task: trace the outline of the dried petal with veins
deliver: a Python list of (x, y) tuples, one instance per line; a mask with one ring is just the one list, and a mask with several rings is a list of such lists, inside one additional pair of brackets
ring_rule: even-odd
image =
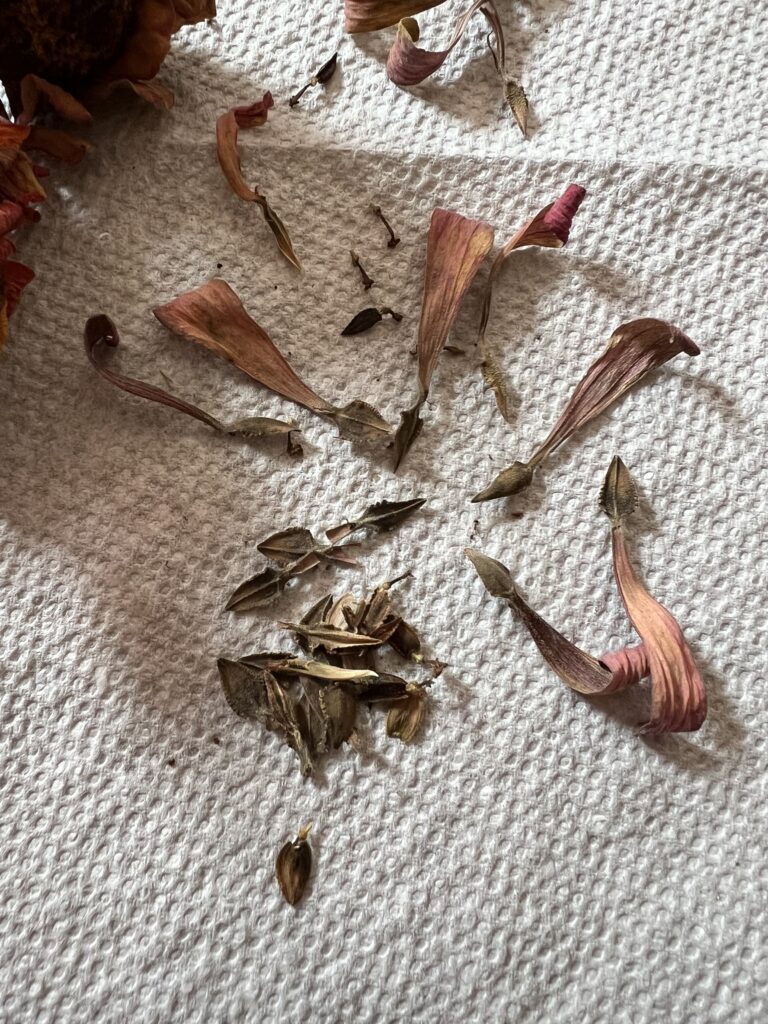
[(561, 248), (568, 240), (572, 221), (586, 195), (586, 191), (580, 185), (570, 184), (561, 197), (541, 210), (533, 219), (515, 233), (499, 252), (492, 264), (486, 286), (478, 334), (478, 342), (482, 360), (481, 367), (486, 386), (494, 392), (499, 410), (505, 420), (509, 420), (508, 397), (502, 372), (486, 341), (486, 330), (490, 314), (494, 284), (506, 260), (512, 252), (523, 247), (534, 246), (549, 248)]
[(236, 366), (264, 386), (278, 394), (334, 421), (343, 437), (352, 440), (369, 442), (389, 435), (389, 426), (372, 406), (355, 399), (343, 407), (336, 407), (318, 396), (294, 371), (267, 334), (246, 312), (238, 296), (226, 282), (220, 279), (213, 280), (180, 296), (153, 311), (158, 320), (173, 332), (207, 347)]
[(420, 13), (440, 5), (446, 0), (344, 0), (345, 22), (345, 31), (352, 34), (371, 32), (397, 24), (404, 17)]
[(311, 873), (312, 863), (312, 854), (307, 838), (312, 826), (310, 825), (302, 829), (294, 841), (286, 843), (279, 851), (276, 862), (276, 877), (281, 891), (286, 901), (292, 906), (297, 904), (301, 899), (304, 893)]
[(204, 423), (222, 433), (250, 437), (256, 437), (290, 433), (296, 430), (295, 424), (263, 417), (249, 417), (230, 423), (224, 423), (198, 407), (155, 386), (134, 378), (125, 376), (105, 367), (101, 362), (98, 353), (102, 344), (115, 348), (119, 345), (119, 333), (113, 321), (104, 314), (89, 318), (85, 325), (84, 336), (85, 351), (90, 362), (103, 378), (118, 388), (128, 393), (172, 408)]
[(387, 62), (387, 74), (391, 81), (398, 86), (410, 86), (419, 84), (441, 67), (461, 38), (473, 15), (482, 8), (493, 10), (492, 0), (473, 0), (470, 6), (458, 19), (448, 45), (444, 50), (432, 51), (423, 50), (416, 45), (420, 36), (419, 25), (413, 17), (405, 17), (398, 24), (396, 37), (389, 54)]
[(302, 269), (289, 236), (282, 222), (263, 195), (255, 188), (250, 187), (243, 176), (238, 148), (238, 130), (263, 126), (268, 118), (268, 112), (275, 105), (271, 92), (266, 92), (261, 100), (250, 105), (232, 108), (217, 119), (216, 129), (218, 162), (234, 193), (244, 201), (258, 204), (275, 238), (281, 253), (298, 269)]
[(480, 502), (513, 495), (528, 486), (538, 465), (575, 432), (597, 417), (651, 371), (682, 352), (694, 357), (700, 351), (696, 344), (677, 327), (666, 321), (644, 318), (621, 325), (610, 338), (606, 350), (592, 365), (577, 386), (571, 399), (544, 442), (527, 463), (518, 461), (502, 472), (482, 491), (470, 500)]
[(703, 679), (678, 623), (668, 610), (650, 595), (638, 577), (630, 561), (623, 529), (623, 518), (634, 509), (636, 502), (633, 483), (629, 473), (619, 458), (615, 457), (609, 469), (602, 493), (602, 504), (612, 523), (612, 541), (615, 578), (629, 618), (643, 642), (644, 655), (651, 678), (651, 716), (640, 731), (647, 733), (685, 732), (698, 730), (706, 718), (707, 702)]
[(427, 397), (433, 374), (462, 300), (493, 243), (493, 230), (489, 225), (443, 209), (436, 209), (433, 213), (428, 234), (424, 289), (418, 338), (419, 394), (415, 405), (401, 414), (401, 422), (395, 438), (395, 468), (396, 470), (421, 428), (420, 409)]

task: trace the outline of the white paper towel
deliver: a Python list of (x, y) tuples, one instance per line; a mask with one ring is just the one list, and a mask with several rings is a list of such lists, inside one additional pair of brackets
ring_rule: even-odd
[[(23, 298), (0, 369), (3, 453), (0, 744), (2, 751), (2, 1020), (10, 1022), (412, 1021), (637, 1024), (641, 1022), (758, 1022), (766, 1019), (766, 576), (766, 122), (760, 84), (768, 32), (758, 4), (651, 1), (638, 10), (611, 0), (500, 2), (515, 72), (533, 100), (535, 131), (527, 144), (502, 109), (480, 19), (432, 82), (404, 93), (388, 83), (382, 67), (391, 33), (344, 39), (340, 3), (258, 5), (221, 0), (218, 23), (181, 32), (161, 74), (179, 101), (169, 115), (123, 99), (93, 129), (94, 152), (79, 169), (55, 168), (43, 222), (24, 239), (21, 255), (39, 274)], [(572, 180), (590, 192), (564, 251), (516, 253), (501, 276), (489, 332), (518, 395), (517, 420), (507, 427), (482, 389), (473, 343), (483, 276), (468, 295), (452, 337), (468, 354), (441, 359), (422, 434), (398, 475), (341, 441), (332, 427), (261, 390), (213, 355), (168, 335), (150, 315), (151, 307), (220, 273), (313, 386), (331, 400), (370, 399), (393, 421), (415, 389), (415, 345), (428, 218), (437, 204), (490, 220), (500, 243)], [(214, 658), (286, 643), (277, 625), (332, 587), (362, 589), (412, 567), (397, 600), (449, 668), (437, 684), (425, 737), (409, 749), (385, 738), (380, 716), (363, 732), (367, 753), (340, 752), (316, 784), (301, 780), (294, 756), (271, 735), (232, 716), (220, 692)], [(705, 674), (712, 710), (700, 735), (643, 741), (631, 729), (646, 711), (647, 692), (590, 704), (563, 688), (502, 604), (487, 596), (461, 550), (469, 543), (506, 561), (535, 608), (593, 653), (633, 640), (612, 579), (608, 522), (595, 505), (601, 478), (616, 451), (637, 476), (643, 503), (632, 524), (634, 556), (652, 592), (679, 616)], [(578, 379), (618, 323), (646, 314), (674, 320), (702, 346), (698, 360), (679, 357), (555, 455), (518, 508), (467, 502), (494, 473), (542, 439)], [(377, 499), (417, 495), (429, 505), (396, 533), (364, 542), (359, 572), (319, 571), (267, 613), (236, 617), (221, 610), (231, 588), (264, 563), (254, 545), (272, 530), (298, 523), (322, 530)], [(80, 335), (87, 315), (104, 311), (121, 327), (124, 372), (162, 382), (223, 418), (244, 414), (298, 416), (307, 453), (299, 464), (108, 388), (85, 362)], [(215, 161), (214, 117), (271, 89), (278, 104), (266, 127), (241, 135), (244, 167), (286, 222), (306, 271), (299, 276), (279, 258), (259, 214), (232, 196)], [(316, 863), (311, 892), (296, 913), (283, 903), (272, 875), (277, 848), (311, 820)], [(338, 331), (370, 300), (402, 310), (405, 320), (347, 340)], [(289, 111), (286, 99), (339, 46), (339, 77)], [(422, 16), (424, 46), (444, 46), (458, 2)], [(390, 251), (369, 202), (380, 202), (403, 241)], [(348, 259), (357, 248), (378, 286), (365, 294)]]

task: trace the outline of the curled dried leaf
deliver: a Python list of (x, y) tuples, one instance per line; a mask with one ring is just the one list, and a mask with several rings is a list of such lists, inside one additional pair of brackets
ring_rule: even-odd
[(218, 161), (224, 175), (235, 194), (244, 201), (256, 203), (261, 207), (264, 217), (274, 236), (280, 250), (289, 262), (299, 270), (301, 267), (284, 224), (258, 189), (250, 187), (243, 176), (238, 147), (238, 135), (240, 130), (263, 126), (267, 122), (269, 110), (275, 105), (271, 92), (266, 92), (261, 100), (249, 105), (232, 108), (217, 119), (216, 129)]
[(304, 894), (312, 870), (312, 854), (307, 838), (312, 826), (310, 825), (301, 830), (294, 842), (287, 842), (279, 851), (276, 862), (276, 878), (283, 896), (290, 905), (296, 905), (301, 899)]
[(113, 321), (104, 314), (89, 318), (85, 325), (84, 336), (85, 351), (90, 362), (103, 378), (118, 388), (128, 393), (172, 408), (204, 423), (222, 433), (252, 437), (289, 433), (296, 429), (294, 424), (263, 417), (248, 417), (228, 424), (221, 421), (194, 405), (146, 382), (119, 374), (103, 365), (100, 360), (100, 346), (105, 345), (115, 349), (119, 344), (119, 333)]
[(436, 209), (433, 213), (428, 234), (424, 289), (418, 338), (418, 370), (419, 396), (416, 404), (401, 416), (401, 423), (395, 439), (396, 469), (420, 430), (419, 409), (427, 397), (434, 372), (462, 300), (492, 244), (494, 232), (489, 225), (443, 209)]
[(575, 432), (597, 417), (651, 371), (682, 352), (692, 356), (699, 355), (699, 348), (678, 328), (666, 321), (644, 318), (621, 325), (610, 338), (606, 350), (592, 365), (577, 386), (571, 399), (546, 439), (528, 463), (516, 462), (510, 469), (502, 471), (486, 488), (473, 498), (473, 503), (513, 495), (528, 485), (537, 466)]

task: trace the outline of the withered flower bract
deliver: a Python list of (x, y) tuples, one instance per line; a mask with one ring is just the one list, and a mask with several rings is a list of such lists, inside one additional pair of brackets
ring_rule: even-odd
[(260, 437), (290, 434), (297, 431), (295, 424), (265, 417), (248, 417), (229, 423), (222, 422), (202, 409), (158, 387), (134, 378), (127, 377), (106, 367), (100, 360), (100, 348), (102, 344), (114, 348), (119, 345), (119, 333), (113, 321), (104, 314), (88, 318), (84, 332), (85, 351), (90, 362), (103, 378), (118, 388), (130, 394), (167, 406), (205, 423), (221, 433), (250, 437)]
[(290, 905), (296, 905), (301, 899), (304, 893), (311, 873), (312, 861), (311, 849), (307, 839), (312, 826), (310, 825), (300, 830), (296, 839), (292, 842), (287, 842), (279, 851), (276, 862), (276, 878), (283, 896)]
[(221, 279), (213, 280), (155, 309), (153, 314), (170, 330), (207, 347), (236, 366), (264, 386), (282, 396), (334, 421), (343, 437), (352, 441), (372, 442), (389, 436), (389, 425), (371, 405), (356, 399), (342, 407), (334, 406), (323, 399), (301, 380), (265, 332), (246, 312), (239, 298), (229, 285)]
[(259, 206), (281, 252), (292, 265), (300, 270), (301, 266), (285, 226), (266, 198), (258, 189), (250, 187), (243, 176), (237, 142), (239, 130), (263, 126), (268, 118), (268, 112), (275, 105), (271, 92), (266, 92), (261, 99), (248, 106), (240, 106), (231, 109), (217, 119), (216, 128), (218, 162), (230, 186), (237, 196), (247, 202), (253, 202)]
[(623, 324), (613, 333), (604, 352), (592, 365), (577, 386), (568, 404), (544, 442), (528, 462), (517, 461), (503, 471), (482, 491), (473, 498), (472, 502), (481, 502), (513, 495), (525, 489), (530, 483), (539, 464), (574, 433), (603, 412), (648, 373), (682, 352), (694, 357), (700, 350), (692, 340), (673, 324), (658, 319), (644, 318)]
[(486, 330), (490, 314), (494, 284), (506, 260), (513, 251), (528, 246), (555, 248), (563, 247), (568, 240), (572, 221), (587, 193), (581, 186), (571, 184), (557, 200), (543, 209), (530, 221), (515, 233), (501, 249), (492, 263), (486, 287), (478, 334), (478, 343), (482, 360), (481, 367), (486, 386), (494, 392), (499, 410), (505, 420), (509, 420), (508, 397), (502, 372), (486, 341)]
[(433, 212), (428, 236), (424, 287), (417, 348), (419, 393), (416, 403), (409, 409), (401, 413), (401, 422), (395, 438), (395, 470), (399, 465), (421, 428), (420, 410), (428, 395), (433, 374), (462, 300), (493, 243), (493, 228), (481, 221), (471, 219), (447, 210), (438, 208)]
[[(386, 531), (396, 527), (424, 504), (426, 499), (419, 498), (398, 502), (385, 501), (372, 504), (357, 518), (327, 530), (328, 545), (319, 543), (308, 529), (296, 527), (280, 531), (260, 543), (258, 550), (278, 565), (279, 569), (268, 567), (242, 583), (229, 598), (225, 609), (240, 612), (247, 611), (271, 601), (282, 593), (289, 581), (325, 563), (348, 565), (356, 564), (339, 544), (355, 533), (367, 529)], [(324, 619), (323, 615), (302, 622), (301, 626), (311, 626)]]
[(629, 559), (623, 529), (623, 520), (634, 510), (637, 500), (634, 484), (624, 464), (616, 456), (610, 467), (601, 492), (601, 506), (611, 520), (614, 567), (617, 584), (629, 618), (642, 640), (642, 644), (605, 654), (599, 660), (581, 650), (535, 612), (520, 595), (509, 572), (503, 564), (473, 549), (465, 550), (489, 593), (504, 600), (526, 628), (549, 666), (573, 690), (591, 696), (604, 696), (619, 691), (651, 675), (651, 713), (649, 721), (640, 727), (641, 733), (657, 733), (697, 731), (706, 718), (707, 705), (703, 680), (677, 621), (661, 604), (651, 597), (636, 575)]

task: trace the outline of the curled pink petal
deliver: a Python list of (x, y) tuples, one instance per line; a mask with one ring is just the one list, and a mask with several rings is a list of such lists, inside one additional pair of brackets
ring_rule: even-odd
[(586, 190), (581, 186), (574, 184), (570, 184), (561, 197), (556, 200), (544, 215), (543, 220), (544, 226), (554, 234), (563, 244), (567, 243), (572, 222), (575, 215), (582, 203), (586, 195)]
[(488, 4), (489, 0), (475, 0), (458, 20), (448, 46), (443, 50), (431, 51), (423, 50), (416, 45), (419, 38), (419, 24), (411, 17), (404, 18), (398, 25), (396, 37), (387, 60), (387, 74), (391, 81), (399, 86), (410, 86), (418, 84), (435, 72), (444, 62), (453, 49), (458, 44), (472, 17), (481, 7)]
[(605, 653), (599, 660), (605, 666), (613, 673), (615, 689), (620, 689), (638, 682), (650, 674), (648, 651), (644, 644), (628, 647), (618, 651)]

